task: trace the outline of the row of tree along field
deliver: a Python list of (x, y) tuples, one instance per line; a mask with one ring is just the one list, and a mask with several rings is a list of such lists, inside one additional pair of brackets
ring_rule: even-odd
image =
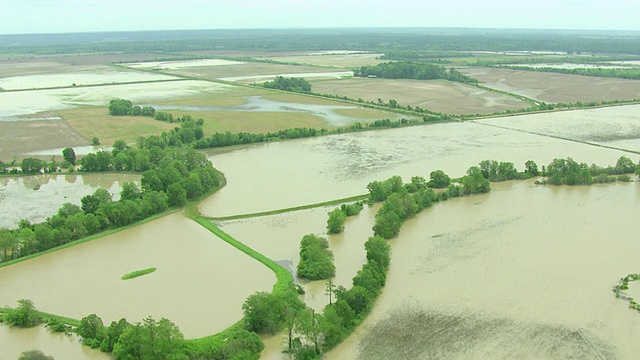
[(599, 67), (577, 68), (570, 69), (551, 67), (541, 67), (521, 66), (505, 64), (503, 65), (494, 65), (494, 67), (511, 69), (516, 70), (536, 71), (577, 75), (599, 77), (620, 78), (637, 80), (640, 79), (640, 68), (635, 67), (625, 68), (609, 68)]

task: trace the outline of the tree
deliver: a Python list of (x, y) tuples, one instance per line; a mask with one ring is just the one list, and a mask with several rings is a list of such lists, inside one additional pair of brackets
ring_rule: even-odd
[(26, 158), (22, 160), (21, 165), (21, 169), (24, 174), (34, 174), (41, 173), (44, 168), (45, 168), (46, 164), (47, 163), (43, 160), (38, 159), (34, 158)]
[(184, 338), (178, 327), (170, 321), (164, 318), (158, 321), (155, 320), (151, 317), (147, 317), (140, 323), (127, 327), (119, 338), (113, 349), (113, 353), (116, 360), (127, 360), (131, 359), (150, 360), (161, 360), (168, 359), (175, 360), (188, 358), (184, 353)]
[(174, 183), (169, 185), (167, 189), (168, 205), (171, 206), (184, 206), (187, 202), (187, 193), (185, 189), (178, 183)]
[(636, 172), (636, 166), (631, 159), (625, 156), (621, 156), (617, 161), (615, 166), (614, 169), (614, 174), (631, 174)]
[(135, 183), (129, 182), (124, 182), (122, 185), (122, 189), (120, 193), (120, 199), (123, 200), (135, 200), (141, 198), (142, 194), (141, 190), (138, 187)]
[(73, 165), (77, 164), (76, 163), (76, 156), (75, 152), (73, 148), (68, 147), (62, 150), (63, 157), (64, 159)]
[(19, 305), (17, 308), (10, 311), (6, 318), (6, 322), (12, 326), (30, 328), (28, 327), (33, 327), (41, 323), (43, 319), (41, 317), (38, 313), (32, 301), (27, 299), (22, 299), (17, 301)]
[(491, 189), (489, 181), (483, 177), (482, 173), (475, 172), (474, 174), (464, 176), (461, 180), (463, 191), (463, 193), (467, 195), (479, 193), (488, 193)]
[(333, 262), (333, 254), (328, 248), (328, 241), (324, 238), (315, 236), (314, 234), (310, 234), (303, 236), (300, 245), (300, 261), (297, 267), (297, 272), (298, 276), (306, 279), (313, 280), (327, 279), (335, 275), (335, 266)]
[(243, 304), (242, 307), (244, 315), (245, 325), (246, 329), (258, 333), (264, 333), (273, 334), (278, 332), (282, 327), (287, 313), (286, 309), (288, 305), (286, 301), (280, 296), (276, 294), (272, 294), (265, 292), (258, 292), (249, 296)]
[(39, 350), (30, 350), (22, 353), (18, 359), (19, 360), (54, 360), (53, 356), (48, 356), (41, 351)]
[(327, 228), (329, 234), (334, 234), (341, 233), (344, 229), (344, 225), (347, 217), (344, 211), (339, 208), (337, 208), (328, 213)]
[(538, 165), (532, 160), (527, 160), (529, 161), (525, 162), (525, 172), (531, 175), (532, 176), (538, 176), (539, 174)]
[(97, 137), (93, 137), (92, 140), (92, 145), (95, 146), (99, 146), (100, 144), (99, 138)]
[[(300, 352), (306, 352), (305, 347), (310, 346), (313, 351), (313, 355), (321, 355), (321, 348), (324, 342), (324, 335), (321, 327), (322, 315), (316, 314), (314, 310), (309, 308), (306, 308), (300, 312), (295, 330), (301, 337), (301, 346), (296, 351), (296, 359), (300, 358)], [(307, 359), (311, 357), (303, 357)]]
[(391, 254), (390, 247), (387, 241), (383, 238), (379, 236), (375, 236), (369, 238), (367, 242), (365, 242), (366, 255), (368, 262), (374, 261), (380, 265), (383, 269), (387, 270), (390, 264)]
[(125, 150), (128, 146), (126, 142), (122, 140), (116, 140), (112, 146), (114, 150), (121, 151)]
[(436, 170), (430, 173), (430, 180), (427, 184), (428, 187), (433, 188), (445, 188), (450, 184), (451, 180), (449, 176), (441, 170)]
[(103, 324), (102, 319), (95, 314), (91, 314), (81, 319), (80, 324), (76, 330), (77, 334), (83, 338), (83, 342), (87, 345), (92, 348), (99, 348), (105, 336), (105, 329)]
[(333, 282), (332, 279), (328, 279), (325, 283), (325, 295), (326, 293), (329, 297), (329, 304), (332, 304), (333, 302), (333, 296), (335, 292), (337, 287), (336, 286)]
[(132, 325), (123, 318), (121, 318), (118, 322), (112, 321), (110, 325), (106, 330), (104, 339), (100, 346), (100, 350), (104, 352), (112, 352), (115, 345), (126, 328)]

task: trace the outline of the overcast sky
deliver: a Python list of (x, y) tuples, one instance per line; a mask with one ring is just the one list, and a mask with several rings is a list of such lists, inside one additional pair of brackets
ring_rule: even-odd
[(210, 0), (0, 0), (0, 34), (73, 32), (189, 29), (252, 28), (379, 27), (470, 27), (493, 28), (574, 29), (616, 30), (640, 30), (639, 7), (637, 0), (385, 0)]

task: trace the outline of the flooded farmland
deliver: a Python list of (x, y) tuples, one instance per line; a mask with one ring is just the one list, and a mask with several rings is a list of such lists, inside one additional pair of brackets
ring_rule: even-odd
[(8, 328), (10, 327), (0, 325), (0, 339), (2, 339), (2, 346), (0, 346), (0, 359), (12, 360), (18, 358), (22, 352), (32, 350), (40, 350), (47, 355), (59, 360), (66, 359), (105, 360), (114, 359), (109, 355), (85, 346), (81, 346), (80, 341), (78, 337), (60, 334), (52, 334), (43, 326), (28, 329)]
[[(275, 282), (275, 275), (263, 265), (233, 248), (199, 225), (186, 218), (179, 212), (127, 230), (0, 269), (0, 306), (15, 306), (17, 300), (26, 298), (32, 300), (38, 309), (48, 312), (78, 319), (95, 312), (106, 324), (124, 317), (132, 323), (150, 315), (157, 319), (164, 317), (178, 325), (186, 338), (200, 337), (216, 333), (237, 322), (242, 316), (241, 305), (248, 295), (257, 291), (269, 291)], [(154, 273), (130, 280), (121, 280), (122, 276), (133, 271), (151, 267), (158, 268)]]
[(11, 211), (3, 211), (0, 221), (0, 228), (17, 228), (19, 220), (26, 219), (33, 223), (42, 222), (48, 217), (56, 213), (62, 204), (71, 203), (80, 206), (81, 197), (92, 194), (98, 188), (103, 188), (108, 190), (117, 201), (123, 182), (133, 182), (139, 184), (141, 175), (135, 174), (119, 174), (97, 173), (79, 175), (72, 174), (62, 175), (55, 175), (51, 174), (17, 177), (0, 177), (0, 206), (4, 209), (11, 209)]
[(640, 250), (633, 215), (640, 211), (640, 187), (637, 183), (582, 187), (554, 187), (536, 186), (529, 181), (495, 185), (491, 194), (456, 199), (439, 204), (406, 223), (397, 239), (392, 240), (392, 260), (386, 287), (370, 316), (348, 340), (329, 354), (328, 359), (428, 359), (509, 358), (540, 359), (634, 359), (640, 350), (640, 315), (614, 296), (610, 289), (622, 277), (638, 270), (637, 254)]
[[(402, 175), (407, 182), (411, 176), (419, 175), (428, 178), (431, 171), (440, 169), (455, 177), (464, 175), (468, 167), (487, 159), (512, 162), (522, 171), (526, 160), (534, 160), (540, 165), (546, 165), (554, 158), (574, 157), (575, 161), (600, 164), (604, 166), (615, 163), (620, 156), (625, 155), (637, 162), (640, 157), (636, 155), (565, 140), (467, 122), (440, 124), (426, 126), (348, 134), (249, 146), (230, 152), (214, 154), (210, 157), (215, 167), (224, 172), (228, 182), (226, 187), (200, 204), (200, 210), (208, 216), (224, 216), (257, 212), (321, 202), (365, 193), (367, 184), (374, 180), (382, 180), (395, 175)], [(605, 122), (607, 112), (603, 110), (601, 122)]]

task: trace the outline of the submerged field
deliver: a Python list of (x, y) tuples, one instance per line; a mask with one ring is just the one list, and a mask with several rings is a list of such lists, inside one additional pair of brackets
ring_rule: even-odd
[(632, 359), (640, 350), (636, 337), (640, 336), (640, 316), (612, 294), (611, 287), (618, 279), (635, 270), (637, 247), (632, 218), (618, 214), (639, 212), (638, 183), (585, 187), (538, 187), (526, 182), (495, 185), (491, 194), (458, 199), (440, 204), (406, 223), (399, 237), (392, 241), (393, 256), (387, 284), (371, 315), (349, 340), (329, 354), (328, 359), (386, 359), (390, 357), (405, 359), (425, 359), (436, 358), (459, 359), (482, 357), (498, 359), (522, 358), (567, 359)]
[[(33, 301), (37, 308), (44, 311), (78, 319), (95, 312), (107, 324), (125, 317), (132, 323), (150, 315), (157, 319), (164, 317), (176, 323), (187, 338), (200, 337), (216, 333), (232, 325), (242, 317), (241, 304), (247, 296), (256, 291), (269, 291), (276, 279), (271, 271), (258, 262), (237, 251), (179, 212), (93, 241), (85, 243), (0, 269), (0, 306), (14, 306), (17, 300), (27, 298)], [(120, 277), (132, 271), (156, 266), (157, 271), (144, 277), (124, 281)]]

